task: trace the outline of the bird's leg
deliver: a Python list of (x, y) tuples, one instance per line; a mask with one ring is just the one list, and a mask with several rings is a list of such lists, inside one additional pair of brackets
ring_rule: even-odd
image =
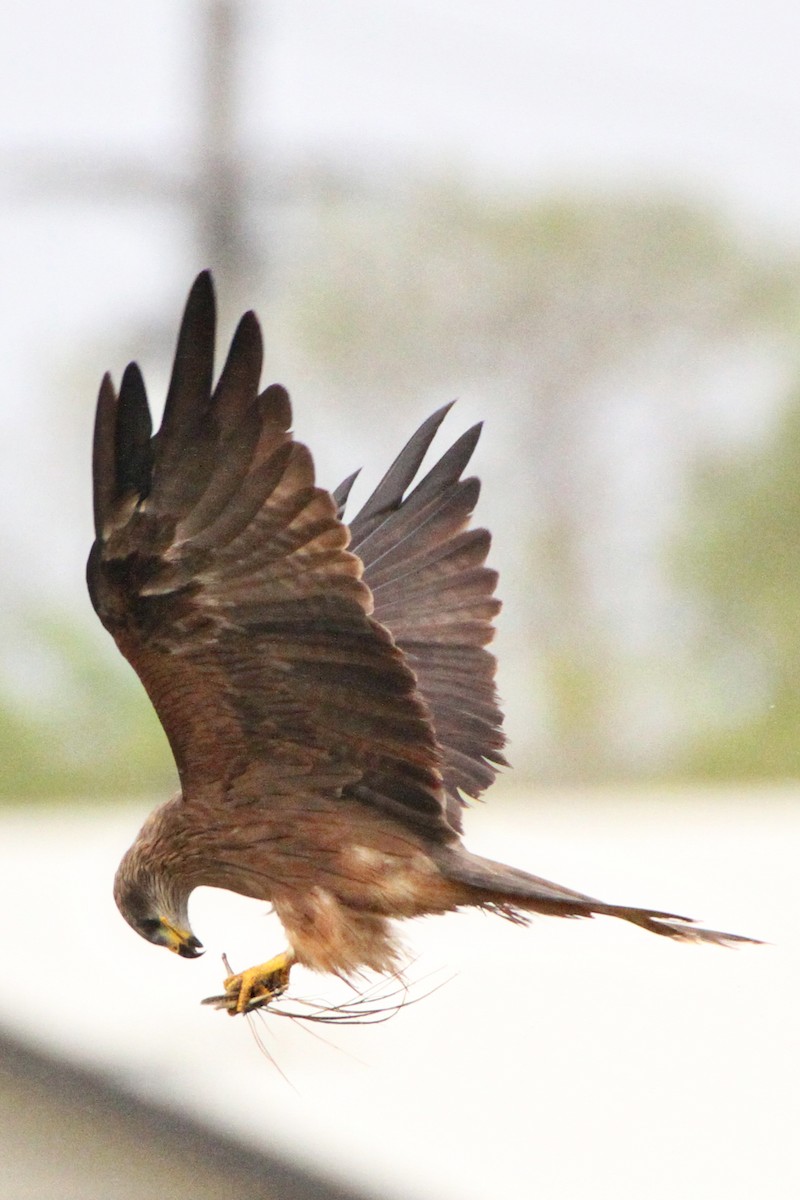
[(225, 1010), (231, 1015), (246, 1013), (270, 1003), (274, 999), (284, 993), (288, 986), (291, 967), (295, 961), (292, 951), (287, 949), (266, 962), (248, 969), (240, 973), (229, 975), (224, 981), (224, 995), (206, 998), (203, 1003)]

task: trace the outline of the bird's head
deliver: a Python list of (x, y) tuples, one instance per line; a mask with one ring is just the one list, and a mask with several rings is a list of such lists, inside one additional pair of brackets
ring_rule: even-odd
[(183, 957), (195, 958), (203, 954), (203, 946), (191, 930), (188, 917), (188, 893), (178, 894), (163, 876), (151, 873), (143, 866), (136, 852), (138, 848), (135, 844), (122, 860), (115, 879), (114, 896), (119, 911), (131, 927), (142, 937), (153, 944), (163, 946)]

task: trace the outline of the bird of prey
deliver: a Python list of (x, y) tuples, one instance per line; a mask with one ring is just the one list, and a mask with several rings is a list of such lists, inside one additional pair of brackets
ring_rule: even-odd
[(332, 494), (316, 485), (311, 453), (292, 437), (289, 394), (277, 383), (261, 391), (262, 337), (254, 313), (242, 316), (220, 375), (214, 381), (215, 299), (211, 275), (204, 271), (191, 289), (179, 333), (161, 428), (154, 436), (143, 378), (135, 362), (126, 367), (118, 394), (108, 374), (99, 388), (93, 451), (95, 539), (87, 567), (92, 604), (149, 693), (176, 759), (181, 791), (151, 814), (117, 871), (114, 895), (123, 916), (140, 936), (190, 959), (203, 951), (187, 917), (189, 895), (202, 884), (270, 902), (284, 927), (289, 947), (268, 961), (225, 980), (221, 1005), (234, 1015), (265, 1004), (285, 990), (293, 963), (348, 978), (362, 969), (393, 972), (399, 959), (391, 921), (474, 906), (523, 922), (530, 912), (562, 917), (614, 916), (669, 938), (717, 943), (750, 940), (702, 928), (676, 914), (609, 903), (468, 852), (461, 841), (462, 796), (479, 797), (504, 763), (502, 717), (494, 684), (495, 660), (487, 649), (500, 603), (494, 596), (497, 574), (486, 566), (490, 534), (469, 526), (480, 482), (462, 477), (480, 434), (480, 425), (462, 435), (419, 482), (414, 479), (447, 408), (434, 413), (415, 433), (357, 515), (345, 522), (343, 514), (353, 475)]

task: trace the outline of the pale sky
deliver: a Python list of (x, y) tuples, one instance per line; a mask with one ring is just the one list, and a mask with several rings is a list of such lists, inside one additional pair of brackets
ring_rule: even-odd
[[(719, 0), (606, 1), (580, 0), (394, 0), (279, 0), (269, 3), (250, 2), (242, 92), (247, 141), (271, 164), (319, 158), (342, 168), (448, 168), (486, 187), (663, 186), (719, 206), (757, 237), (800, 239), (800, 114), (796, 54), (800, 31), (800, 8), (785, 1), (733, 4)], [(85, 396), (84, 370), (98, 377), (105, 367), (102, 345), (147, 318), (176, 314), (199, 262), (175, 212), (149, 203), (34, 198), (18, 192), (19, 168), (119, 160), (137, 171), (143, 164), (181, 171), (193, 131), (194, 4), (168, 0), (41, 0), (7, 0), (0, 10), (0, 263), (0, 333), (6, 385), (4, 442), (0, 448), (0, 500), (7, 515), (7, 560), (22, 584), (45, 573), (59, 592), (76, 596), (82, 584), (73, 564), (89, 533), (86, 472), (92, 396)]]

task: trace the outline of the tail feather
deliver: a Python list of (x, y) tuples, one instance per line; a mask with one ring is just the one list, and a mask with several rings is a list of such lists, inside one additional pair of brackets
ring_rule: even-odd
[(607, 903), (513, 867), (471, 854), (460, 847), (447, 847), (440, 853), (439, 866), (445, 876), (452, 881), (465, 885), (463, 904), (492, 909), (512, 920), (521, 921), (529, 913), (575, 918), (600, 915), (613, 917), (626, 921), (652, 933), (677, 940), (722, 945), (743, 943), (760, 944), (757, 939), (698, 926), (692, 918), (669, 912)]

